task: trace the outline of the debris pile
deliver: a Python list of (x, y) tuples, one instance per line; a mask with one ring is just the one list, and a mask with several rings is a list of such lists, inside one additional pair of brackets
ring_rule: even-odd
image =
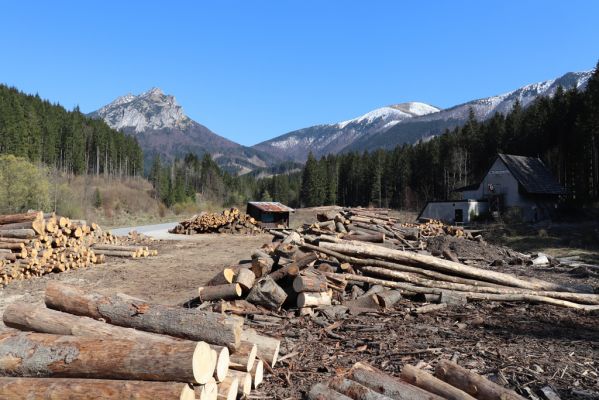
[(448, 360), (441, 360), (435, 370), (434, 375), (417, 367), (408, 364), (402, 368), (400, 379), (390, 376), (366, 363), (361, 362), (355, 363), (347, 373), (332, 378), (324, 382), (318, 383), (312, 386), (308, 394), (309, 400), (327, 400), (374, 399), (384, 400), (389, 399), (426, 399), (430, 400), (453, 399), (465, 400), (484, 399), (523, 400), (525, 399), (513, 391), (497, 384), (476, 373)]
[(235, 208), (231, 208), (223, 211), (222, 213), (208, 213), (204, 212), (181, 222), (168, 232), (175, 234), (186, 234), (219, 233), (242, 234), (255, 234), (262, 231), (257, 225), (257, 221), (245, 213), (241, 213), (239, 209)]
[(102, 230), (100, 226), (94, 223), (88, 224), (82, 220), (71, 220), (65, 217), (57, 216), (53, 213), (45, 214), (41, 212), (29, 212), (20, 214), (0, 215), (0, 284), (5, 285), (11, 281), (31, 278), (53, 272), (61, 272), (73, 269), (77, 269), (104, 262), (106, 256), (135, 257), (144, 257), (152, 255), (156, 255), (156, 251), (140, 246), (123, 246), (119, 244), (119, 239), (108, 232)]
[(173, 400), (218, 399), (234, 400), (239, 396), (247, 396), (262, 383), (265, 369), (270, 372), (277, 361), (280, 343), (278, 339), (260, 334), (250, 329), (244, 329), (244, 319), (212, 312), (151, 303), (122, 294), (107, 296), (57, 282), (48, 282), (45, 294), (45, 306), (26, 303), (12, 303), (3, 314), (4, 325), (18, 330), (0, 334), (0, 377), (0, 398), (86, 398), (121, 399), (125, 398)]

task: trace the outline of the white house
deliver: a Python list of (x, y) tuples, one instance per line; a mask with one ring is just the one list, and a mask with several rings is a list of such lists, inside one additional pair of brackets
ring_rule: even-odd
[(566, 191), (555, 179), (547, 168), (539, 158), (503, 154), (499, 154), (480, 183), (457, 189), (456, 192), (461, 193), (461, 201), (453, 201), (429, 202), (423, 209), (418, 218), (423, 219), (431, 218), (438, 219), (451, 223), (468, 223), (472, 218), (485, 213), (500, 213), (511, 211), (518, 214), (523, 221), (531, 222), (550, 217), (557, 207), (560, 196), (565, 195)]

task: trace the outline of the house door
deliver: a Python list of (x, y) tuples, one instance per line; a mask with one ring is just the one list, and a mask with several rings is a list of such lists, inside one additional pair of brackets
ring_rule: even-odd
[(461, 209), (455, 209), (454, 221), (457, 225), (458, 223), (463, 224), (463, 210)]

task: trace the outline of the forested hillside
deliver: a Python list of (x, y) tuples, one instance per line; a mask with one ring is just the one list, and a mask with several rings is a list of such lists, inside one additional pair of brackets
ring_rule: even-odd
[(329, 204), (352, 205), (371, 205), (398, 208), (419, 208), (428, 200), (451, 198), (453, 189), (478, 182), (489, 167), (498, 152), (539, 157), (551, 168), (557, 178), (571, 193), (569, 200), (573, 205), (582, 206), (599, 201), (599, 69), (596, 68), (585, 91), (559, 89), (552, 98), (540, 98), (524, 110), (518, 102), (507, 115), (497, 114), (485, 122), (478, 122), (473, 114), (465, 125), (425, 142), (412, 146), (402, 146), (390, 151), (356, 152), (316, 159), (310, 155), (303, 171), (301, 195), (301, 203), (306, 206)]
[(135, 138), (123, 134), (112, 129), (102, 121), (87, 117), (78, 110), (68, 111), (61, 106), (42, 99), (37, 95), (27, 95), (13, 88), (0, 84), (0, 154), (12, 154), (18, 157), (24, 157), (33, 162), (41, 162), (60, 171), (78, 174), (86, 173), (124, 175), (140, 175), (143, 171), (143, 154)]

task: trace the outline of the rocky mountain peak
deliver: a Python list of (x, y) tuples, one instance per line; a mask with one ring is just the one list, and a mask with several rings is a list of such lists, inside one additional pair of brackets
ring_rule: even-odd
[(185, 114), (182, 107), (178, 103), (174, 96), (165, 94), (160, 88), (155, 87), (139, 95), (128, 94), (117, 98), (112, 102), (96, 111), (91, 115), (104, 119), (108, 125), (115, 129), (122, 130), (129, 130), (137, 133), (149, 130), (171, 129), (176, 128), (183, 129), (192, 122)]

